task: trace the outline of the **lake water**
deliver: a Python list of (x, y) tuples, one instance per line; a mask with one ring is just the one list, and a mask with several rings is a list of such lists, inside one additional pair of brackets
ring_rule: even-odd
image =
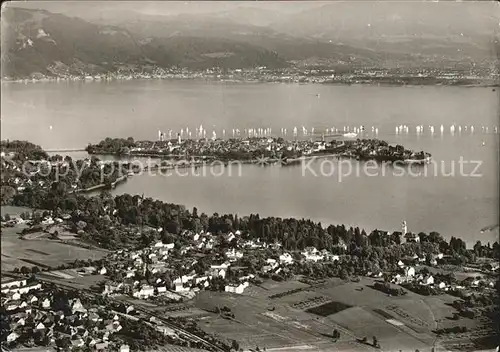
[[(325, 223), (345, 223), (372, 229), (397, 230), (404, 218), (412, 231), (438, 231), (446, 237), (459, 236), (472, 243), (477, 240), (493, 242), (498, 239), (498, 230), (481, 234), (478, 229), (498, 223), (498, 196), (499, 138), (492, 131), (498, 124), (500, 96), (490, 88), (440, 87), (400, 87), (214, 83), (189, 81), (125, 81), (119, 82), (10, 84), (2, 86), (2, 139), (25, 139), (41, 145), (46, 149), (80, 148), (108, 137), (133, 137), (137, 139), (155, 139), (159, 130), (188, 128), (192, 131), (202, 123), (209, 136), (214, 129), (220, 137), (222, 130), (269, 127), (276, 133), (284, 126), (290, 132), (294, 126), (315, 127), (317, 131), (333, 127), (366, 125), (368, 131), (365, 136), (372, 137), (371, 126), (379, 128), (379, 138), (411, 148), (430, 152), (438, 166), (427, 170), (427, 174), (398, 176), (387, 170), (369, 171), (371, 176), (355, 171), (360, 164), (352, 163), (354, 175), (339, 179), (340, 166), (337, 161), (329, 164), (315, 160), (304, 173), (303, 166), (273, 167), (243, 166), (240, 177), (235, 170), (230, 177), (227, 171), (220, 178), (207, 171), (206, 177), (196, 176), (189, 172), (187, 177), (142, 175), (134, 177), (116, 189), (115, 193), (141, 194), (190, 207), (196, 206), (200, 212), (230, 212), (246, 215), (252, 213), (285, 217), (310, 218)], [(450, 135), (449, 125), (475, 125), (475, 133), (465, 132)], [(435, 134), (415, 135), (415, 125), (435, 125)], [(481, 163), (476, 173), (482, 177), (469, 177), (475, 167), (470, 163), (465, 165), (460, 175), (459, 159)], [(395, 135), (395, 125), (410, 125), (409, 135)], [(444, 176), (441, 170), (450, 173), (453, 163), (456, 176)], [(444, 134), (440, 137), (439, 127), (442, 123), (446, 126)], [(320, 175), (320, 170), (330, 173), (335, 166), (333, 175)], [(488, 126), (490, 133), (482, 133), (481, 126)], [(72, 156), (85, 156), (84, 152)]]

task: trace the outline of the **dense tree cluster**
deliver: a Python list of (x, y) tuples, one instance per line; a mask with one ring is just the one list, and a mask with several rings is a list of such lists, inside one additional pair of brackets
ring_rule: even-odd
[(109, 137), (95, 145), (88, 144), (86, 151), (90, 154), (101, 153), (105, 152), (111, 154), (127, 154), (130, 148), (135, 147), (135, 142), (133, 138), (129, 137), (125, 139), (123, 138), (109, 138)]
[(386, 282), (375, 282), (374, 284), (374, 288), (383, 292), (392, 295), (390, 296), (395, 296), (406, 295), (407, 293), (404, 289), (390, 286), (390, 283)]
[[(497, 256), (500, 248), (496, 242), (492, 247), (476, 246), (473, 251), (465, 249), (465, 242), (458, 238), (453, 237), (447, 242), (436, 231), (429, 234), (420, 233), (421, 243), (401, 243), (401, 233), (375, 230), (367, 234), (364, 230), (343, 225), (331, 225), (325, 228), (322, 224), (303, 219), (269, 217), (261, 218), (257, 213), (242, 217), (232, 214), (221, 215), (215, 212), (211, 217), (203, 213), (199, 214), (195, 207), (191, 212), (183, 206), (143, 197), (126, 194), (113, 197), (106, 192), (90, 197), (69, 193), (66, 187), (55, 183), (48, 191), (39, 190), (16, 196), (16, 205), (21, 205), (52, 210), (57, 214), (67, 213), (71, 215), (75, 232), (82, 230), (89, 240), (108, 248), (116, 248), (138, 243), (146, 245), (157, 238), (154, 230), (148, 231), (143, 229), (154, 228), (161, 228), (160, 238), (168, 243), (177, 243), (181, 245), (183, 240), (180, 234), (185, 230), (196, 232), (207, 231), (219, 237), (229, 232), (240, 231), (242, 240), (260, 240), (269, 244), (280, 243), (285, 250), (302, 250), (311, 246), (321, 250), (325, 249), (335, 254), (348, 254), (352, 256), (352, 267), (372, 272), (396, 269), (395, 265), (399, 259), (416, 255), (420, 256), (434, 255), (440, 252), (448, 255), (463, 263), (472, 260), (475, 252), (493, 257)], [(315, 266), (303, 267), (304, 272), (313, 272), (320, 277), (322, 271), (336, 270), (336, 265), (319, 263)], [(221, 239), (223, 249), (233, 247), (236, 243), (226, 243)]]
[[(126, 176), (128, 172), (136, 170), (138, 166), (126, 163), (116, 162), (103, 163), (95, 157), (85, 160), (73, 160), (70, 156), (63, 157), (59, 155), (48, 156), (39, 146), (26, 142), (16, 141), (12, 142), (2, 141), (1, 176), (1, 197), (2, 205), (12, 204), (16, 205), (47, 209), (53, 209), (64, 196), (71, 192), (86, 190), (96, 186), (103, 185), (109, 189), (115, 181)], [(9, 151), (12, 151), (12, 157), (8, 157)]]
[(6, 140), (2, 140), (0, 143), (0, 150), (6, 154), (13, 153), (12, 160), (16, 161), (35, 160), (45, 160), (48, 158), (48, 154), (39, 146), (29, 142), (16, 140), (12, 141)]
[(444, 328), (433, 331), (439, 335), (448, 334), (454, 333), (453, 334), (463, 333), (467, 332), (467, 327), (465, 326), (453, 326), (455, 327)]
[(402, 285), (404, 287), (409, 290), (424, 296), (437, 295), (438, 295), (444, 292), (443, 291), (435, 287), (430, 286), (426, 285), (421, 285), (416, 283), (410, 282), (411, 283), (406, 283)]

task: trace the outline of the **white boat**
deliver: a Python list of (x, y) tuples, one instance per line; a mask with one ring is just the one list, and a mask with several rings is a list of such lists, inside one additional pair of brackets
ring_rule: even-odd
[(358, 135), (359, 134), (355, 133), (350, 132), (352, 133), (347, 133), (343, 134), (343, 137), (350, 138), (356, 138)]

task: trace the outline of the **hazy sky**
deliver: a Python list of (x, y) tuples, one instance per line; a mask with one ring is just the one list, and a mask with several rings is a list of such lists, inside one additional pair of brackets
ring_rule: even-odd
[(250, 7), (266, 9), (280, 12), (284, 14), (298, 12), (305, 9), (319, 7), (326, 2), (298, 1), (210, 1), (103, 1), (12, 1), (10, 6), (45, 9), (52, 12), (75, 12), (80, 9), (97, 12), (99, 11), (116, 10), (135, 11), (147, 14), (158, 15), (169, 15), (220, 12), (231, 10), (240, 7)]
[[(323, 18), (321, 25), (327, 25), (331, 22), (345, 21), (353, 25), (357, 23), (365, 25), (370, 22), (384, 27), (383, 31), (389, 33), (391, 24), (397, 24), (398, 21), (410, 30), (412, 26), (424, 23), (429, 25), (438, 24), (438, 28), (452, 27), (467, 30), (478, 29), (482, 32), (498, 32), (500, 28), (500, 3), (492, 1), (422, 1), (406, 0), (372, 1), (350, 0), (348, 1), (190, 1), (186, 2), (182, 1), (35, 1), (11, 2), (10, 6), (45, 9), (52, 12), (57, 12), (86, 19), (95, 18), (102, 14), (106, 14), (106, 18), (120, 17), (125, 12), (133, 12), (152, 15), (169, 15), (215, 13), (229, 13), (238, 9), (246, 9), (238, 12), (237, 21), (245, 21), (245, 12), (249, 8), (265, 10), (252, 15), (266, 17), (270, 23), (291, 17), (298, 13), (321, 7), (328, 13), (325, 17), (320, 10), (318, 16)], [(317, 25), (316, 20), (313, 16), (309, 21), (312, 26)]]
[[(284, 14), (294, 13), (311, 8), (320, 7), (326, 4), (334, 4), (341, 11), (348, 11), (363, 12), (376, 10), (374, 15), (387, 11), (402, 9), (419, 9), (424, 8), (428, 11), (440, 11), (450, 7), (461, 8), (465, 12), (475, 9), (500, 19), (500, 5), (495, 1), (471, 1), (441, 0), (394, 0), (374, 1), (358, 0), (336, 1), (206, 1), (87, 1), (83, 0), (75, 1), (30, 1), (11, 1), (9, 6), (46, 9), (52, 12), (59, 12), (76, 11), (82, 9), (95, 12), (106, 10), (125, 10), (157, 15), (172, 15), (186, 13), (198, 13), (221, 12), (241, 7), (250, 7), (270, 10)], [(442, 21), (465, 21), (465, 18), (455, 18), (444, 16)], [(415, 14), (419, 16), (419, 11)]]

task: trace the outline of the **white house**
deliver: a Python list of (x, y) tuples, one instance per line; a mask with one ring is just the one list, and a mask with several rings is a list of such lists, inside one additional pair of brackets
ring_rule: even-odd
[(208, 277), (206, 276), (202, 276), (204, 277), (199, 277), (195, 278), (195, 283), (198, 284), (200, 283), (208, 280)]
[(73, 314), (74, 314), (77, 312), (86, 313), (87, 311), (82, 304), (80, 300), (81, 299), (76, 298), (71, 305), (71, 309)]
[(244, 283), (237, 285), (229, 285), (225, 286), (225, 292), (235, 293), (237, 294), (241, 294), (243, 293), (245, 288), (249, 286), (248, 282), (244, 282)]
[(211, 269), (227, 269), (230, 265), (227, 263), (223, 263), (219, 265), (211, 265)]
[(226, 256), (228, 257), (230, 261), (235, 261), (243, 257), (243, 253), (239, 251), (238, 251), (233, 248), (233, 249), (230, 250), (226, 252)]
[(163, 325), (159, 325), (155, 326), (156, 330), (165, 335), (174, 336), (176, 336), (177, 335), (175, 331), (170, 328)]
[(293, 258), (290, 253), (285, 253), (281, 255), (280, 255), (279, 259), (281, 264), (286, 264), (284, 265), (292, 264), (294, 262)]
[(167, 292), (167, 288), (164, 286), (160, 286), (156, 288), (158, 289), (157, 290), (158, 294)]
[(272, 265), (274, 265), (278, 262), (274, 259), (270, 258), (269, 257), (266, 261), (267, 264)]
[(415, 268), (413, 267), (409, 267), (405, 268), (405, 275), (408, 277), (414, 277), (415, 275)]
[(14, 310), (18, 309), (19, 307), (19, 302), (17, 301), (13, 301), (15, 302), (11, 302), (6, 305), (6, 309), (7, 311)]
[(222, 278), (225, 278), (226, 277), (227, 269), (221, 269), (218, 271), (216, 276), (218, 276)]
[(63, 316), (65, 316), (63, 311), (59, 311), (55, 312), (54, 316), (58, 317), (60, 321), (61, 320), (65, 317)]
[(242, 281), (251, 279), (255, 278), (255, 275), (254, 274), (250, 274), (246, 276), (244, 276), (239, 278), (239, 281)]
[(407, 233), (404, 235), (407, 243), (412, 242), (420, 242), (420, 238), (418, 234), (411, 233)]
[(433, 285), (434, 283), (434, 277), (431, 275), (424, 277), (422, 283), (424, 285)]
[(83, 340), (84, 339), (78, 338), (76, 339), (71, 341), (72, 346), (75, 347), (81, 347), (85, 344)]
[(182, 283), (186, 283), (192, 281), (194, 279), (194, 275), (184, 275), (181, 277), (181, 281)]
[(440, 289), (444, 289), (446, 287), (446, 283), (442, 282), (441, 281), (438, 285), (439, 290)]
[(109, 343), (106, 341), (98, 343), (95, 344), (95, 349), (98, 350), (106, 350), (108, 346)]
[(227, 234), (224, 237), (227, 242), (231, 242), (232, 240), (236, 238), (234, 234), (231, 232)]
[(17, 289), (20, 294), (24, 294), (29, 292), (32, 291), (40, 290), (41, 288), (41, 283), (36, 283), (38, 284), (34, 284), (27, 286), (19, 287), (21, 288)]
[(500, 265), (497, 263), (493, 262), (486, 264), (486, 268), (491, 271), (497, 271), (499, 269)]
[(224, 278), (225, 278), (226, 273), (229, 266), (229, 264), (228, 263), (224, 263), (220, 265), (212, 265), (210, 270), (210, 274), (217, 277), (218, 276)]
[(114, 332), (119, 332), (122, 328), (122, 327), (119, 321), (113, 321), (113, 322), (109, 324), (105, 327), (107, 331)]
[(8, 292), (10, 290), (4, 291), (4, 289), (6, 289), (17, 288), (22, 287), (27, 285), (27, 280), (25, 279), (21, 280), (8, 280), (4, 282), (2, 282), (0, 286), (1, 288), (1, 292), (4, 293)]
[(393, 276), (391, 281), (396, 284), (399, 284), (404, 282), (403, 277), (399, 274), (397, 274)]
[(50, 217), (45, 218), (41, 223), (45, 225), (51, 225), (55, 223), (53, 219), (51, 218), (53, 217), (48, 216)]
[(189, 288), (185, 287), (182, 285), (175, 285), (175, 292), (185, 292), (189, 291)]
[(24, 326), (25, 324), (25, 319), (22, 317), (21, 317), (16, 320), (14, 320), (14, 323), (19, 326)]
[(143, 285), (140, 290), (136, 290), (133, 292), (133, 296), (137, 298), (141, 298), (145, 299), (154, 295), (154, 287), (147, 285)]
[(20, 335), (19, 335), (15, 332), (11, 332), (7, 337), (7, 342), (9, 343), (13, 342), (18, 339)]
[(123, 287), (123, 283), (121, 282), (119, 283), (113, 283), (105, 284), (103, 294), (110, 294), (115, 292), (119, 290)]
[(302, 253), (302, 254), (308, 262), (309, 261), (314, 261), (316, 262), (324, 259), (324, 256), (321, 254), (319, 252), (315, 247), (307, 247)]
[(208, 249), (212, 249), (214, 245), (214, 241), (215, 240), (211, 239), (205, 243), (205, 248)]

